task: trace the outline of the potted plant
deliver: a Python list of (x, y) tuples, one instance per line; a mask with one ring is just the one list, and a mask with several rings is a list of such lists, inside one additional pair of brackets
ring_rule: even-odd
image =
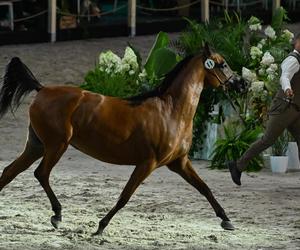
[(270, 159), (271, 169), (273, 173), (284, 173), (287, 171), (288, 161), (288, 156), (286, 155), (288, 144), (288, 135), (286, 131), (284, 131), (284, 133), (278, 137), (278, 138), (275, 142), (272, 147), (272, 156), (270, 156)]
[(287, 169), (291, 171), (300, 171), (300, 164), (299, 159), (298, 146), (293, 137), (289, 134), (289, 139), (287, 151), (288, 161), (288, 165)]

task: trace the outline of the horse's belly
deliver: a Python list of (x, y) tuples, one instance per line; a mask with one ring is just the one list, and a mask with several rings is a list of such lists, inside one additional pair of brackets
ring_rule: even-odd
[(104, 140), (100, 140), (97, 142), (90, 140), (84, 140), (75, 138), (71, 140), (71, 145), (80, 151), (94, 158), (104, 162), (121, 165), (136, 165), (140, 162), (147, 157), (141, 152), (136, 150), (136, 145), (131, 145), (127, 143), (118, 144), (114, 144), (110, 142), (109, 143)]

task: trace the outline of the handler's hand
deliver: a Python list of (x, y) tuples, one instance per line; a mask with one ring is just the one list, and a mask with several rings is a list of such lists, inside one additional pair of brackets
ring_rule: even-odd
[(287, 90), (286, 88), (285, 94), (287, 98), (292, 98), (294, 95), (293, 90), (289, 88)]

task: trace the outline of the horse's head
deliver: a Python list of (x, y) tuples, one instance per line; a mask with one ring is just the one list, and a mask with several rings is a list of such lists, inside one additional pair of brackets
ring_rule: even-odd
[(246, 89), (246, 84), (244, 80), (233, 72), (230, 67), (222, 56), (217, 53), (212, 53), (207, 43), (206, 43), (204, 47), (203, 54), (203, 62), (206, 73), (205, 78), (205, 82), (208, 83), (214, 87), (218, 87), (221, 86), (226, 89), (230, 89), (234, 90), (238, 92), (244, 92)]

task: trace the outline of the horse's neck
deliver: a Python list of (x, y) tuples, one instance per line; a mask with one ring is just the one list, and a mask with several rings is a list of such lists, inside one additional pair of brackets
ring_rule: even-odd
[(174, 115), (179, 116), (183, 116), (187, 118), (192, 120), (195, 114), (200, 97), (204, 84), (204, 73), (202, 65), (200, 65), (200, 62), (191, 62), (192, 66), (188, 67), (181, 72), (180, 72), (178, 76), (174, 82), (168, 90), (168, 95), (172, 97), (173, 111)]

